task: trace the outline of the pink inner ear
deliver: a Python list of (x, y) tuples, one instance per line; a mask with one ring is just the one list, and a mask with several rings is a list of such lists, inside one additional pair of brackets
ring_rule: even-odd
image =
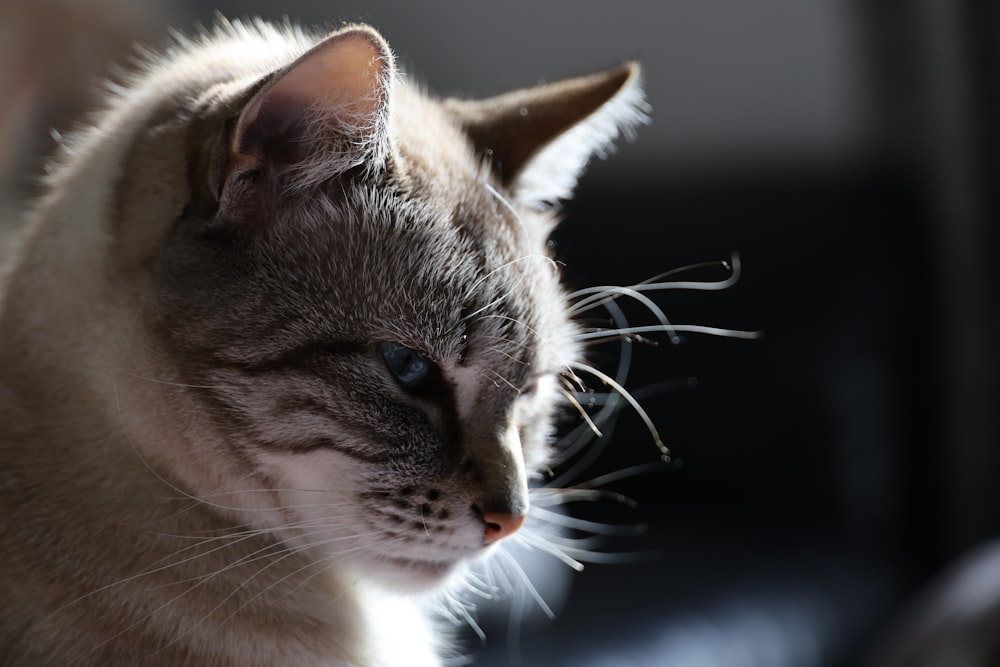
[(384, 53), (367, 32), (355, 31), (337, 37), (316, 47), (293, 66), (273, 87), (275, 93), (287, 95), (289, 99), (301, 99), (309, 104), (329, 108), (332, 113), (342, 112), (352, 116), (370, 116), (378, 112), (383, 102), (383, 81)]
[(253, 168), (262, 160), (281, 161), (282, 156), (273, 154), (273, 147), (280, 144), (282, 132), (295, 128), (300, 131), (303, 122), (327, 123), (350, 136), (341, 137), (354, 145), (363, 145), (372, 137), (364, 135), (378, 131), (373, 121), (382, 111), (387, 101), (387, 86), (392, 74), (392, 59), (386, 46), (377, 35), (365, 29), (354, 29), (327, 37), (277, 76), (248, 103), (241, 114), (230, 138), (228, 159), (224, 175), (224, 183), (233, 174)]

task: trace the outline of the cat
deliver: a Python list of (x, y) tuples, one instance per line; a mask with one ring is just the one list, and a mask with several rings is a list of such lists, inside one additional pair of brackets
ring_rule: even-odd
[(156, 665), (437, 666), (448, 648), (427, 619), (426, 595), (460, 582), (467, 565), (489, 557), (531, 513), (528, 484), (545, 470), (564, 386), (581, 366), (582, 342), (547, 244), (561, 201), (569, 197), (586, 162), (647, 119), (637, 63), (479, 100), (435, 99), (401, 77), (385, 40), (369, 26), (349, 25), (320, 38), (290, 25), (226, 22), (152, 57), (112, 91), (105, 108), (62, 146), (5, 274), (0, 311), (0, 665)]

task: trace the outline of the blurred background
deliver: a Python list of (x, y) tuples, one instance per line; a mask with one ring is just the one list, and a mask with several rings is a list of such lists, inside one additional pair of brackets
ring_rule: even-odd
[[(990, 264), (998, 248), (996, 221), (1000, 4), (988, 2), (802, 0), (526, 1), (494, 3), (281, 0), (262, 1), (4, 0), (0, 5), (0, 201), (15, 210), (51, 147), (50, 128), (63, 129), (90, 101), (89, 82), (126, 53), (133, 38), (163, 45), (168, 25), (187, 31), (212, 23), (215, 9), (229, 17), (259, 16), (330, 27), (344, 20), (370, 22), (386, 35), (408, 75), (437, 93), (476, 96), (603, 68), (630, 58), (643, 62), (653, 122), (609, 160), (592, 164), (554, 240), (570, 285), (630, 284), (671, 269), (739, 254), (743, 270), (738, 284), (723, 292), (667, 292), (656, 299), (673, 322), (764, 331), (756, 342), (689, 335), (675, 346), (665, 335), (632, 345), (629, 380), (675, 456), (673, 465), (611, 481), (603, 487), (634, 500), (574, 508), (574, 513), (618, 525), (647, 525), (644, 535), (612, 537), (603, 548), (623, 563), (590, 565), (561, 588), (562, 575), (539, 566), (548, 601), (559, 613), (549, 622), (533, 603), (482, 611), (485, 643), (470, 631), (465, 641), (479, 664), (593, 667), (800, 667), (862, 665), (888, 637), (913, 638), (905, 625), (926, 586), (963, 554), (1000, 534), (1000, 449), (997, 408), (997, 273)], [(578, 480), (658, 461), (660, 454), (638, 416), (625, 410), (603, 455)], [(652, 317), (625, 304), (630, 322), (650, 325)], [(594, 353), (613, 370), (617, 349), (611, 346)], [(718, 266), (689, 274), (705, 280), (726, 277)], [(995, 606), (990, 578), (971, 582)]]

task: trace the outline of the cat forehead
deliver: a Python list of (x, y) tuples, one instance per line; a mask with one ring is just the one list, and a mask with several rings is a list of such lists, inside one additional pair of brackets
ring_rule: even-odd
[(390, 130), (393, 142), (396, 146), (407, 170), (416, 178), (427, 179), (447, 179), (461, 177), (480, 178), (479, 161), (475, 159), (470, 144), (452, 116), (448, 114), (437, 100), (403, 79), (398, 79), (392, 89), (390, 113)]
[(369, 187), (313, 199), (307, 206), (289, 211), (288, 226), (294, 234), (279, 241), (279, 256), (287, 255), (281, 249), (294, 251), (282, 260), (293, 267), (309, 267), (318, 274), (313, 283), (320, 293), (336, 300), (332, 305), (361, 317), (357, 325), (377, 323), (396, 332), (403, 342), (451, 341), (465, 332), (485, 332), (512, 345), (533, 347), (538, 312), (558, 310), (560, 295), (555, 265), (540, 246), (535, 246), (515, 210), (477, 183), (451, 197), (404, 195)]
[(555, 223), (552, 213), (520, 206), (496, 179), (496, 172), (475, 150), (458, 121), (436, 98), (428, 97), (414, 87), (402, 84), (395, 89), (392, 117), (395, 183), (406, 195), (418, 200), (431, 211), (432, 215), (445, 220), (481, 247), (488, 260), (495, 260), (493, 264), (522, 261), (527, 257), (545, 256), (547, 241)]

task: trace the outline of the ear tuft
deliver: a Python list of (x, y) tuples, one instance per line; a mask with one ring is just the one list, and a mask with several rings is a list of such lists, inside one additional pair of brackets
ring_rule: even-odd
[(648, 109), (641, 86), (641, 69), (637, 63), (627, 63), (603, 72), (516, 91), (483, 100), (445, 100), (444, 105), (458, 120), (479, 153), (491, 163), (497, 176), (522, 204), (544, 209), (560, 200), (569, 198), (584, 167), (593, 155), (607, 156), (619, 136), (631, 137), (638, 126), (648, 121)]
[(393, 56), (383, 38), (371, 28), (353, 27), (331, 34), (283, 70), (276, 72), (246, 104), (230, 130), (220, 198), (222, 207), (244, 208), (248, 189), (247, 178), (277, 180), (267, 185), (280, 192), (300, 190), (360, 166), (372, 171), (383, 169), (388, 152), (387, 122), (391, 88), (395, 73)]

